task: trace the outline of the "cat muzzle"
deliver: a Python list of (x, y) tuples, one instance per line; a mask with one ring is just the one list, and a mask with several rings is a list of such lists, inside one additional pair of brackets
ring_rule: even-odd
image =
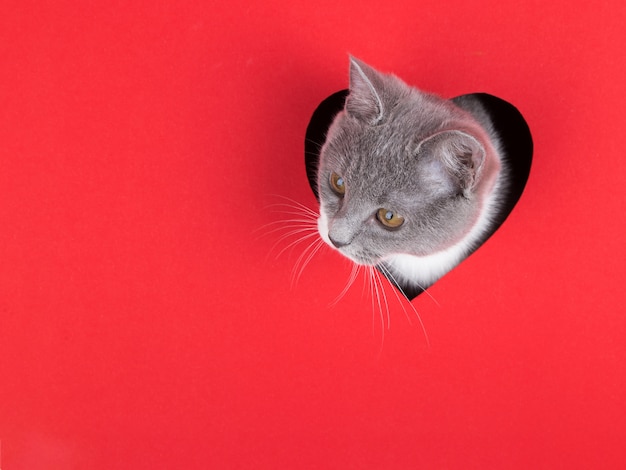
[(330, 241), (336, 248), (340, 248), (348, 245), (352, 242), (350, 241), (344, 241), (338, 240), (334, 238), (329, 234), (328, 237)]

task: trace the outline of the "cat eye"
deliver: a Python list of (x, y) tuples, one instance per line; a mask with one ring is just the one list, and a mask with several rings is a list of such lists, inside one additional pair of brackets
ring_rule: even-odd
[(330, 183), (331, 187), (335, 193), (341, 196), (345, 195), (345, 182), (343, 178), (334, 172), (332, 172), (330, 178)]
[(380, 208), (377, 212), (377, 218), (380, 223), (386, 228), (395, 229), (400, 227), (404, 222), (404, 218), (393, 211), (385, 208)]

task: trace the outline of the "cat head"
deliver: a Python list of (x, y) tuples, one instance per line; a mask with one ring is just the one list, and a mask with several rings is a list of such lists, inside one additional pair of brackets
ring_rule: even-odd
[(493, 185), (499, 167), (485, 131), (470, 114), (448, 101), (422, 92), (407, 85), (395, 76), (381, 73), (359, 60), (350, 58), (350, 86), (344, 109), (335, 117), (321, 151), (317, 179), (320, 202), (319, 233), (326, 243), (357, 263), (367, 265), (376, 265), (396, 254), (427, 256), (449, 248), (464, 238), (479, 218), (485, 195)]

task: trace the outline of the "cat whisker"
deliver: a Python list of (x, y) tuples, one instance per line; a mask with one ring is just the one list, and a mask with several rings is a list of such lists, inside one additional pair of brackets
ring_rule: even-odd
[[(391, 270), (383, 263), (381, 263), (376, 266), (381, 269), (385, 275), (393, 285), (397, 287), (408, 302), (412, 302), (411, 301), (406, 294), (396, 279), (391, 272)], [(438, 307), (441, 307), (439, 303), (432, 294), (428, 291), (427, 287), (426, 287), (416, 280), (412, 280), (417, 286), (417, 287), (421, 289), (422, 293), (426, 294)]]
[(318, 216), (301, 212), (302, 211), (289, 210), (291, 211), (283, 210), (279, 210), (281, 211), (276, 210), (272, 212), (283, 214), (299, 216), (302, 220), (306, 220), (312, 222), (317, 222), (317, 220)]
[(303, 212), (316, 218), (320, 215), (316, 211), (293, 199), (283, 195), (276, 194), (275, 196), (284, 199), (290, 203), (277, 203), (271, 204), (267, 207), (282, 206), (290, 207)]
[[(325, 243), (319, 236), (317, 222), (319, 214), (299, 202), (284, 196), (276, 195), (286, 201), (274, 203), (268, 206), (275, 212), (289, 216), (290, 218), (269, 222), (255, 231), (263, 231), (260, 237), (266, 236), (278, 233), (278, 237), (269, 251), (268, 255), (274, 252), (279, 245), (290, 238), (294, 238), (281, 248), (276, 255), (276, 259), (289, 250), (302, 243), (306, 243), (305, 247), (299, 255), (292, 269), (291, 280), (292, 288), (297, 284), (306, 268)], [(373, 335), (376, 333), (376, 314), (378, 314), (381, 331), (381, 351), (384, 343), (385, 329), (390, 329), (390, 307), (385, 283), (382, 279), (383, 274), (392, 285), (394, 295), (401, 306), (408, 321), (412, 324), (411, 318), (396, 288), (398, 289), (413, 311), (421, 326), (426, 342), (430, 346), (429, 340), (423, 323), (419, 314), (402, 289), (388, 267), (382, 264), (376, 267), (371, 266), (365, 267), (359, 264), (353, 264), (345, 286), (336, 298), (328, 306), (332, 308), (337, 305), (351, 288), (361, 272), (365, 270), (365, 278), (369, 287), (369, 293), (371, 302)], [(366, 287), (364, 283), (363, 288), (363, 295)]]
[(317, 225), (312, 223), (310, 221), (302, 219), (288, 219), (286, 220), (276, 221), (268, 223), (257, 229), (255, 229), (255, 232), (264, 231), (264, 233), (261, 233), (257, 238), (257, 240), (269, 235), (273, 234), (277, 232), (284, 231), (292, 229), (304, 229), (317, 230)]
[[(280, 197), (290, 202), (288, 203), (283, 202), (279, 203), (270, 204), (265, 208), (279, 207), (287, 209), (277, 210), (271, 210), (273, 212), (295, 216), (297, 216), (270, 222), (254, 230), (253, 233), (266, 229), (275, 225), (283, 224), (286, 228), (291, 226), (288, 224), (300, 224), (304, 226), (317, 227), (317, 220), (319, 216), (316, 212), (300, 203), (285, 196), (275, 195), (276, 197)], [(274, 233), (274, 231), (270, 231), (264, 235)]]
[(367, 284), (369, 288), (369, 295), (371, 303), (372, 319), (372, 335), (375, 336), (375, 301), (373, 281), (372, 274), (372, 268), (368, 267), (366, 270), (367, 277), (366, 275)]
[[(385, 292), (385, 286), (380, 276), (380, 273), (376, 269), (372, 267), (371, 269), (374, 275), (374, 279), (378, 281), (384, 302), (386, 315), (387, 325), (387, 329), (390, 329), (390, 311), (386, 293)], [(381, 326), (381, 346), (379, 352), (379, 358), (382, 353), (383, 346), (384, 342), (384, 321), (383, 312), (381, 308), (380, 312)], [(379, 304), (380, 307), (380, 301)]]
[(305, 247), (298, 257), (292, 269), (291, 280), (292, 287), (298, 282), (305, 268), (325, 243), (320, 237), (317, 226), (317, 221), (319, 214), (312, 209), (297, 201), (286, 196), (275, 194), (273, 196), (284, 200), (264, 206), (272, 212), (287, 215), (288, 218), (267, 223), (255, 230), (255, 232), (261, 231), (259, 238), (277, 234), (274, 243), (267, 253), (268, 257), (280, 249), (274, 257), (279, 257), (299, 244), (306, 243)]
[[(381, 291), (385, 306), (387, 323), (387, 329), (391, 328), (390, 327), (390, 316), (389, 307), (386, 294), (384, 285), (379, 273), (376, 269), (372, 269), (373, 272), (377, 280), (380, 287), (380, 291)], [(382, 315), (382, 310), (381, 312), (381, 317)]]
[(254, 230), (253, 232), (262, 232), (256, 237), (259, 239), (278, 233), (283, 232), (275, 241), (274, 245), (269, 249), (268, 254), (272, 253), (280, 243), (289, 238), (303, 234), (307, 234), (306, 236), (300, 237), (282, 249), (278, 256), (301, 241), (309, 238), (308, 235), (312, 235), (317, 233), (317, 221), (312, 214), (306, 214), (297, 207), (295, 207), (296, 211), (289, 211), (288, 214), (298, 216), (279, 220), (272, 221)]
[(330, 308), (336, 306), (338, 302), (342, 299), (354, 283), (361, 269), (361, 265), (353, 263), (350, 275), (348, 280), (345, 286), (341, 292), (329, 305)]
[(404, 309), (404, 305), (400, 300), (400, 298), (397, 293), (395, 289), (399, 290), (404, 299), (410, 304), (410, 300), (389, 269), (382, 263), (376, 266), (383, 274), (395, 288), (394, 292), (400, 303), (410, 324), (412, 325), (411, 319), (408, 315), (405, 308)]
[[(368, 285), (367, 283), (368, 282), (364, 282), (362, 286), (361, 294), (361, 298), (362, 300), (366, 297), (367, 293), (367, 289)], [(368, 280), (367, 276), (364, 275), (366, 281)], [(368, 271), (369, 268), (366, 268), (365, 271)]]
[[(281, 236), (286, 237), (294, 233), (298, 233), (298, 231), (308, 231), (317, 230), (316, 226), (310, 223), (302, 221), (294, 220), (290, 222), (286, 222), (282, 225), (268, 230), (263, 234), (261, 234), (259, 238), (273, 234), (282, 231), (286, 233)], [(272, 226), (278, 224), (269, 224), (264, 227), (268, 229)]]
[[(369, 274), (372, 297), (373, 332), (375, 332), (375, 306), (379, 307), (378, 308), (379, 315), (381, 326), (381, 352), (384, 343), (385, 331), (385, 324), (382, 306), (381, 297), (377, 280), (374, 269), (371, 265), (368, 269)], [(373, 303), (375, 299), (376, 303)]]
[[(310, 252), (314, 250), (319, 243), (319, 239), (312, 239), (301, 252), (293, 265), (291, 275), (290, 277), (292, 289), (296, 283), (296, 278), (299, 278), (299, 269), (305, 258)], [(304, 237), (303, 239), (298, 241), (304, 241)], [(307, 238), (313, 238), (311, 236)]]
[[(421, 283), (417, 282), (415, 282), (417, 286), (421, 289), (422, 289), (422, 293), (426, 294), (439, 308), (440, 306), (440, 305), (433, 295), (429, 292), (427, 287), (424, 287)], [(406, 296), (402, 290), (403, 289), (400, 289), (405, 297), (407, 297)]]
[(301, 276), (304, 270), (309, 263), (315, 255), (321, 248), (324, 244), (323, 240), (317, 239), (308, 245), (306, 249), (302, 253), (297, 260), (292, 275), (291, 283), (292, 287), (298, 283)]
[[(378, 267), (392, 284), (399, 290), (406, 302), (413, 311), (419, 323), (423, 333), (427, 346), (430, 347), (430, 341), (424, 324), (422, 319), (417, 310), (413, 305), (404, 292), (393, 275), (390, 271), (384, 264), (380, 264)], [(408, 321), (412, 325), (411, 319), (404, 305), (404, 303), (394, 288), (393, 291), (397, 299), (403, 310)]]
[[(286, 246), (281, 249), (275, 257), (278, 258), (286, 251), (295, 246), (303, 242), (312, 238), (317, 238), (319, 234), (315, 231), (311, 231), (312, 232), (302, 236), (291, 242)], [(295, 230), (284, 235), (280, 237), (270, 250), (270, 253), (275, 249), (277, 245), (281, 243), (284, 239), (288, 238), (298, 233), (310, 231), (302, 228), (301, 230)], [(313, 244), (317, 241), (321, 241), (321, 239), (313, 241), (309, 246)]]
[(303, 219), (316, 222), (319, 216), (318, 214), (312, 212), (310, 213), (304, 211), (299, 208), (284, 204), (278, 204), (273, 207), (281, 206), (284, 208), (279, 210), (277, 209), (273, 209), (272, 212), (277, 213), (298, 216)]

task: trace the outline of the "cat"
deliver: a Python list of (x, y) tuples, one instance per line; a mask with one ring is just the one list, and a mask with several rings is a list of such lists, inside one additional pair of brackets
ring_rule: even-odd
[[(494, 233), (510, 212), (520, 196), (529, 173), (532, 143), (528, 127), (518, 110), (505, 101), (487, 94), (473, 94), (447, 100), (411, 87), (394, 75), (379, 72), (359, 59), (350, 57), (349, 89), (334, 95), (319, 107), (307, 130), (306, 164), (310, 184), (320, 203), (317, 227), (321, 239), (330, 247), (360, 266), (374, 267), (410, 300), (432, 285), (462, 261)], [(317, 140), (323, 140), (321, 147), (310, 146)]]

